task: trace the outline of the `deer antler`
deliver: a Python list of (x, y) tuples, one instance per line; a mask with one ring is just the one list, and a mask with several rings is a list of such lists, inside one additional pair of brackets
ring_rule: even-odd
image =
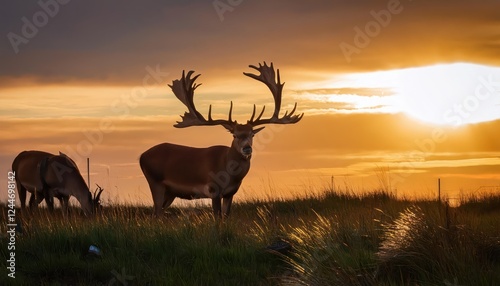
[(283, 116), (284, 117), (279, 118), (280, 109), (281, 107), (282, 91), (284, 84), (280, 82), (280, 76), (279, 69), (275, 72), (272, 62), (269, 67), (265, 61), (263, 66), (259, 62), (259, 67), (252, 65), (248, 66), (260, 72), (260, 75), (256, 75), (251, 73), (242, 73), (245, 75), (252, 78), (262, 82), (269, 88), (274, 98), (275, 103), (275, 107), (274, 112), (271, 118), (267, 119), (261, 119), (265, 109), (265, 105), (255, 120), (254, 120), (256, 108), (254, 104), (253, 112), (251, 118), (247, 123), (253, 126), (270, 123), (279, 124), (291, 124), (296, 123), (302, 119), (303, 113), (299, 115), (293, 115), (296, 109), (297, 103), (295, 103), (294, 107), (289, 114), (287, 110)]
[(169, 85), (175, 95), (189, 110), (183, 116), (181, 115), (182, 120), (177, 122), (173, 127), (182, 128), (192, 126), (215, 125), (233, 126), (236, 122), (232, 120), (232, 109), (233, 105), (231, 101), (228, 120), (213, 120), (211, 116), (211, 106), (210, 104), (208, 115), (208, 120), (204, 118), (202, 114), (197, 111), (193, 99), (195, 89), (202, 84), (196, 84), (195, 80), (201, 75), (199, 74), (192, 78), (191, 76), (195, 71), (189, 71), (186, 76), (184, 71), (183, 71), (181, 80), (174, 80), (171, 85)]
[(96, 185), (97, 187), (93, 194), (93, 202), (95, 206), (100, 205), (100, 199), (101, 193), (105, 190), (97, 184)]

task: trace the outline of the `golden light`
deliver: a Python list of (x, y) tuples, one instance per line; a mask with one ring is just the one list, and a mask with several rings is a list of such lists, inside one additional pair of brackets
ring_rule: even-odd
[(500, 119), (500, 68), (464, 63), (454, 63), (407, 69), (397, 71), (397, 80), (394, 87), (394, 91), (401, 100), (399, 101), (402, 111), (415, 118), (430, 123), (456, 126), (473, 123), (483, 122)]
[[(390, 113), (401, 112), (421, 121), (434, 124), (456, 126), (500, 119), (500, 68), (468, 63), (453, 63), (411, 68), (363, 73), (356, 73), (338, 76), (334, 80), (322, 83), (325, 89), (340, 90), (362, 90), (364, 94), (344, 94), (340, 93), (324, 94), (309, 94), (307, 99), (324, 102), (326, 106), (344, 104), (350, 107), (349, 112), (373, 112)], [(327, 107), (322, 110), (335, 113), (345, 111)]]

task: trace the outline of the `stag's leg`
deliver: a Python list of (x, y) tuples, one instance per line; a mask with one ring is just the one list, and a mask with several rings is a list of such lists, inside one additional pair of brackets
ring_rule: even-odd
[(163, 214), (163, 207), (167, 204), (168, 200), (166, 192), (167, 192), (167, 188), (165, 185), (161, 184), (148, 182), (149, 183), (152, 194), (154, 206), (154, 213), (157, 217)]
[(229, 216), (230, 212), (230, 210), (232, 202), (233, 196), (223, 197), (222, 211), (224, 218), (227, 218)]
[(175, 198), (175, 196), (171, 196), (167, 194), (165, 194), (165, 198), (162, 208), (164, 209), (170, 206), (173, 202)]
[(214, 215), (216, 218), (220, 218), (221, 216), (221, 198), (219, 197), (214, 197), (216, 198), (212, 198), (212, 206), (214, 214)]

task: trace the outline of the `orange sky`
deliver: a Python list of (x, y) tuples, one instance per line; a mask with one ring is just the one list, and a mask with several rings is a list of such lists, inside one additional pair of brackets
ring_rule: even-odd
[[(213, 105), (214, 116), (226, 116), (230, 99), (235, 103), (234, 115), (240, 122), (248, 119), (254, 103), (272, 110), (272, 98), (264, 85), (241, 74), (250, 71), (248, 65), (267, 60), (279, 68), (285, 85), (282, 110), (289, 109), (298, 101), (298, 111), (305, 113), (304, 119), (296, 125), (268, 127), (257, 136), (252, 168), (236, 198), (271, 197), (309, 193), (331, 183), (359, 190), (372, 190), (380, 186), (378, 175), (384, 172), (399, 195), (434, 195), (438, 176), (442, 178), (443, 189), (454, 197), (458, 191), (500, 188), (500, 37), (499, 2), (495, 1), (454, 1), (453, 5), (431, 1), (342, 1), (242, 1), (239, 5), (218, 11), (211, 1), (183, 1), (172, 4), (154, 2), (93, 1), (61, 3), (43, 26), (38, 22), (35, 33), (24, 26), (46, 10), (37, 3), (7, 3), (0, 18), (0, 29), (4, 37), (0, 47), (0, 139), (0, 171), (6, 174), (14, 157), (22, 150), (37, 149), (55, 153), (62, 151), (73, 157), (84, 174), (86, 156), (91, 158), (91, 180), (108, 190), (107, 199), (151, 204), (150, 192), (138, 166), (138, 158), (143, 151), (158, 143), (169, 142), (194, 146), (229, 145), (231, 137), (222, 127), (197, 127), (178, 129), (171, 127), (185, 108), (173, 95), (166, 84), (179, 77), (183, 69), (193, 69), (202, 74), (198, 81), (204, 84), (196, 91), (195, 100), (200, 112), (206, 113), (209, 104)], [(0, 178), (0, 185), (6, 185), (6, 178)], [(1, 191), (0, 200), (5, 200), (6, 193)], [(102, 124), (111, 124), (105, 131)]]

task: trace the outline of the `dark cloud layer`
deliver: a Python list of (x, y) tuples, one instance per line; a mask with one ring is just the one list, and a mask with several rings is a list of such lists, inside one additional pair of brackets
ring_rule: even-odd
[[(73, 0), (59, 7), (59, 11), (25, 44), (19, 44), (19, 53), (15, 54), (7, 35), (12, 32), (22, 36), (23, 16), (32, 22), (34, 15), (43, 10), (36, 1), (8, 1), (2, 5), (0, 33), (3, 37), (0, 43), (0, 79), (5, 86), (15, 78), (30, 77), (37, 82), (92, 82), (98, 84), (130, 84), (143, 76), (145, 66), (158, 64), (165, 69), (178, 70), (188, 67), (204, 70), (219, 70), (218, 76), (227, 76), (229, 70), (240, 69), (248, 64), (266, 59), (279, 62), (280, 66), (304, 70), (331, 72), (385, 69), (447, 61), (471, 61), (500, 65), (499, 46), (500, 21), (496, 13), (500, 8), (499, 1), (472, 2), (463, 0), (450, 2), (422, 1), (400, 1), (401, 13), (392, 15), (390, 21), (359, 53), (353, 54), (349, 63), (338, 46), (343, 42), (353, 45), (356, 25), (362, 29), (373, 19), (372, 11), (385, 10), (392, 1), (245, 1), (221, 14), (213, 6), (213, 1), (83, 1)], [(42, 0), (43, 3), (56, 3), (55, 0)]]

